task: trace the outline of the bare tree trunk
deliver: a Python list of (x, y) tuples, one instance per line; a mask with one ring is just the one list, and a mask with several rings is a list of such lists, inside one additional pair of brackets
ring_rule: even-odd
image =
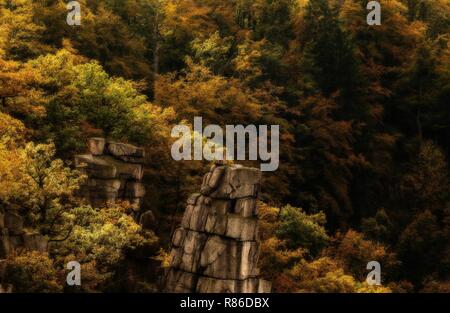
[(416, 122), (418, 130), (418, 136), (420, 141), (424, 140), (423, 139), (423, 134), (421, 120), (421, 111), (420, 106), (417, 110), (416, 118)]
[(155, 18), (155, 23), (153, 31), (154, 33), (154, 41), (155, 41), (154, 45), (153, 58), (153, 72), (152, 91), (153, 99), (155, 99), (156, 87), (156, 83), (159, 72), (159, 54), (160, 44), (159, 39), (160, 41), (159, 27), (158, 22), (159, 24), (159, 14), (157, 11)]
[(421, 114), (422, 98), (422, 87), (420, 84), (419, 91), (419, 105), (417, 109), (416, 120), (417, 127), (418, 131), (418, 136), (420, 141), (422, 142), (423, 136), (422, 126), (421, 119)]

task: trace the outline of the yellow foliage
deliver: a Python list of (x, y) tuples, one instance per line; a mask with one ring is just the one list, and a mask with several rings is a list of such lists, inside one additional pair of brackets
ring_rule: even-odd
[(331, 292), (346, 293), (355, 291), (355, 281), (353, 277), (345, 274), (342, 268), (333, 260), (327, 257), (323, 257), (309, 262), (304, 260), (294, 266), (292, 270), (289, 271), (289, 275), (296, 281), (296, 288), (295, 292), (305, 292), (309, 293), (322, 292)]

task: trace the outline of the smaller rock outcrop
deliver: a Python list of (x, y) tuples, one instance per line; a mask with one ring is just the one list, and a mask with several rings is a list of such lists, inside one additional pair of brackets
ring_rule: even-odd
[(114, 202), (118, 200), (127, 201), (134, 205), (134, 209), (137, 213), (141, 208), (145, 190), (142, 180), (144, 171), (143, 166), (145, 154), (144, 149), (129, 144), (107, 141), (103, 138), (90, 138), (87, 143), (89, 154), (75, 155), (75, 167), (87, 176), (87, 181), (80, 187), (79, 195), (85, 198), (94, 206), (99, 206), (109, 202)]

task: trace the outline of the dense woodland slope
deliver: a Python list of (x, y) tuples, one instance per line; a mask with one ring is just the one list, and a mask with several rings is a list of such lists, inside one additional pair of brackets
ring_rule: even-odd
[[(73, 291), (64, 285), (65, 264), (72, 259), (80, 260), (87, 275), (80, 291), (155, 291), (155, 285), (145, 277), (131, 277), (126, 269), (128, 251), (147, 245), (158, 251), (164, 267), (170, 233), (179, 218), (188, 194), (197, 188), (209, 165), (206, 161), (175, 162), (170, 156), (171, 128), (180, 123), (192, 124), (194, 116), (202, 116), (205, 124), (280, 124), (280, 169), (265, 173), (260, 208), (262, 235), (262, 273), (273, 282), (274, 292), (385, 292), (450, 291), (450, 200), (449, 196), (450, 74), (450, 0), (381, 0), (382, 26), (368, 26), (365, 0), (81, 0), (81, 26), (68, 26), (65, 0), (0, 0), (0, 210), (15, 208), (26, 218), (26, 227), (49, 237), (53, 241), (49, 254), (28, 253), (8, 259), (8, 279), (21, 291)], [(132, 218), (125, 214), (127, 203), (106, 209), (89, 207), (73, 196), (82, 178), (70, 165), (74, 154), (84, 151), (86, 138), (97, 135), (146, 147), (146, 207), (154, 211), (161, 223), (156, 232), (142, 232)], [(382, 265), (382, 287), (370, 287), (365, 283), (367, 262), (377, 260)]]

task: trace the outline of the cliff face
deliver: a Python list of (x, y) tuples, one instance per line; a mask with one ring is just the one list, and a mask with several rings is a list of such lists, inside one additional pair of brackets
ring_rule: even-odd
[(180, 228), (175, 231), (172, 240), (171, 263), (165, 279), (165, 290), (169, 292), (229, 292), (233, 293), (246, 292), (270, 292), (270, 283), (259, 278), (259, 271), (257, 267), (260, 246), (258, 234), (258, 223), (256, 202), (260, 188), (261, 173), (258, 169), (243, 167), (238, 165), (228, 166), (215, 163), (204, 177), (200, 193), (194, 194), (189, 198)]
[(80, 196), (85, 198), (94, 206), (100, 206), (108, 202), (114, 202), (118, 200), (127, 201), (134, 205), (135, 214), (136, 218), (142, 204), (142, 200), (145, 194), (145, 190), (144, 186), (141, 182), (143, 175), (144, 149), (132, 145), (107, 141), (103, 138), (92, 138), (88, 140), (89, 154), (79, 155), (75, 155), (75, 167), (87, 175), (88, 179), (80, 188)]

